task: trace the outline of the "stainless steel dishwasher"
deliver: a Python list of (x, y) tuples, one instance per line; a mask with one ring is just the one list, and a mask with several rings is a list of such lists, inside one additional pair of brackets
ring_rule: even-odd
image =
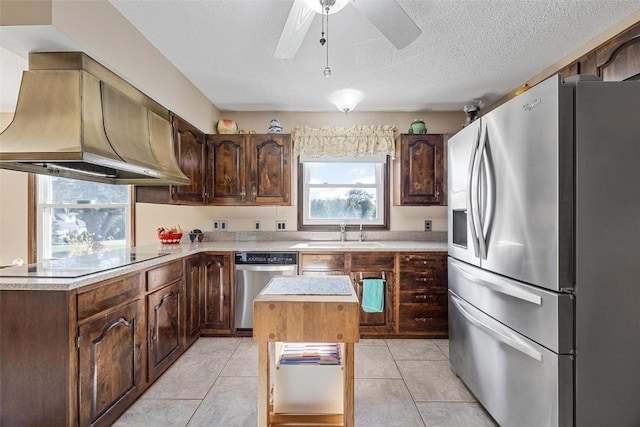
[(273, 276), (282, 275), (297, 275), (297, 252), (235, 252), (235, 329), (253, 329), (253, 301), (260, 292)]

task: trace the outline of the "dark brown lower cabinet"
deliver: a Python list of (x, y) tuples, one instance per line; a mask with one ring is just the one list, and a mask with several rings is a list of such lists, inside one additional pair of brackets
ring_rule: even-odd
[(447, 253), (430, 252), (428, 253), (398, 253), (399, 296), (398, 315), (398, 333), (402, 335), (417, 336), (431, 338), (448, 338), (448, 304), (447, 295), (448, 289), (447, 266)]
[(182, 332), (183, 328), (181, 312), (182, 298), (182, 281), (176, 281), (169, 285), (153, 292), (147, 296), (148, 350), (148, 369), (149, 381), (153, 381), (173, 363), (181, 355), (183, 348), (183, 341)]
[(139, 395), (143, 378), (144, 366), (143, 362), (144, 322), (143, 317), (144, 309), (142, 300), (136, 300), (122, 307), (106, 313), (84, 323), (78, 327), (79, 384), (78, 388), (79, 406), (79, 426), (94, 425), (98, 423), (107, 425), (114, 421)]
[(220, 254), (204, 253), (202, 260), (202, 266), (203, 270), (202, 275), (203, 300), (201, 301), (204, 318), (201, 333), (207, 335), (229, 335), (232, 331), (232, 283), (231, 275), (232, 265), (230, 254)]
[(186, 348), (190, 346), (197, 340), (200, 335), (204, 320), (204, 308), (202, 302), (204, 299), (204, 288), (201, 284), (203, 279), (202, 255), (198, 254), (185, 258), (184, 262), (185, 282), (185, 306)]

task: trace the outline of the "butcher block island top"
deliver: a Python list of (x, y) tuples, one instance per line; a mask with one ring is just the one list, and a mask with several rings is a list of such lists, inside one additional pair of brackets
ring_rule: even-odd
[[(306, 276), (277, 276), (271, 280), (254, 301), (254, 314), (253, 337), (258, 343), (258, 382), (258, 427), (273, 426), (291, 422), (298, 423), (312, 422), (316, 425), (341, 425), (349, 427), (354, 425), (354, 387), (353, 383), (354, 371), (354, 343), (359, 341), (359, 302), (349, 276), (310, 277)], [(341, 358), (343, 373), (343, 414), (284, 414), (274, 413), (269, 401), (269, 395), (271, 391), (269, 346), (269, 342), (308, 342), (343, 343)]]

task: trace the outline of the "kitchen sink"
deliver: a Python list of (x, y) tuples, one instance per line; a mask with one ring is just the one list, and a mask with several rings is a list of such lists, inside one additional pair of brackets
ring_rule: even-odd
[(382, 243), (378, 242), (366, 241), (362, 242), (356, 241), (312, 241), (308, 242), (300, 243), (290, 246), (291, 249), (307, 249), (311, 248), (318, 249), (328, 249), (351, 248), (378, 248), (383, 247)]

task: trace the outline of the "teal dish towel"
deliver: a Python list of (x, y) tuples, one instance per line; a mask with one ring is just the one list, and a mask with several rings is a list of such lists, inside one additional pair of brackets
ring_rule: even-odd
[(363, 286), (362, 295), (362, 303), (361, 303), (363, 311), (370, 313), (382, 312), (384, 309), (384, 288), (385, 280), (381, 279), (363, 279), (362, 282)]

